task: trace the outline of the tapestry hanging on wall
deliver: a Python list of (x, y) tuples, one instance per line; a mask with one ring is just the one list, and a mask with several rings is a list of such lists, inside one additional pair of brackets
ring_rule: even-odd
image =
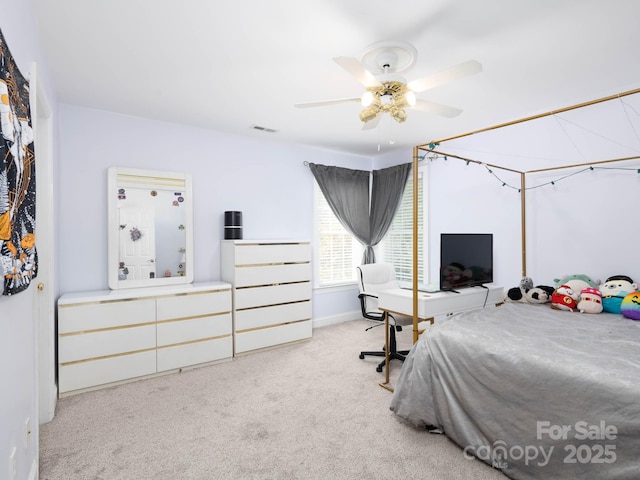
[(8, 48), (3, 35), (0, 30), (0, 129), (1, 133), (0, 146), (0, 272), (3, 278), (3, 295), (13, 295), (26, 289), (37, 274), (37, 256), (35, 243), (36, 209), (34, 137), (30, 118), (29, 85), (18, 69)]

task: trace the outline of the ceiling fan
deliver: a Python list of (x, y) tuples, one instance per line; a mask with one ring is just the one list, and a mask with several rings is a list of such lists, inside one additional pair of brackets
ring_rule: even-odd
[(405, 122), (407, 115), (406, 108), (411, 108), (451, 118), (460, 114), (463, 110), (417, 98), (415, 94), (482, 71), (482, 65), (474, 60), (467, 61), (426, 77), (409, 82), (397, 73), (408, 69), (416, 62), (417, 51), (412, 45), (402, 42), (380, 42), (370, 46), (359, 61), (352, 57), (336, 57), (332, 59), (367, 89), (361, 97), (328, 100), (295, 104), (299, 108), (319, 107), (352, 102), (360, 102), (364, 108), (360, 112), (360, 119), (363, 123), (363, 129), (373, 128), (378, 124), (381, 113), (387, 112), (399, 123)]

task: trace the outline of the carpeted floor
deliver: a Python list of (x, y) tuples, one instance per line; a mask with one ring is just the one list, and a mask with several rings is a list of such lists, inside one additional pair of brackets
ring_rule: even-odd
[[(55, 419), (40, 428), (40, 480), (81, 480), (284, 479), (505, 479), (501, 473), (479, 461), (465, 459), (460, 448), (441, 435), (435, 435), (407, 424), (388, 409), (392, 394), (378, 385), (385, 375), (374, 370), (379, 358), (358, 359), (359, 350), (376, 350), (384, 344), (384, 330), (378, 327), (366, 332), (367, 320), (357, 320), (314, 330), (313, 340), (245, 355), (226, 362), (59, 399)], [(410, 327), (399, 333), (400, 346), (407, 349), (411, 343)], [(392, 386), (402, 364), (395, 361), (391, 373)]]

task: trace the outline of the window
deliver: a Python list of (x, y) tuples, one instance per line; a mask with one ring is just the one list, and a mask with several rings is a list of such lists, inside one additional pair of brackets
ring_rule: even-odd
[[(356, 266), (360, 264), (363, 252), (363, 246), (347, 232), (333, 213), (316, 182), (314, 181), (314, 198), (316, 221), (316, 243), (315, 256), (316, 274), (315, 285), (322, 287), (338, 285), (356, 282)], [(412, 241), (413, 209), (413, 179), (411, 174), (408, 180), (399, 208), (385, 238), (376, 249), (376, 260), (395, 264), (398, 281), (410, 283), (412, 279), (413, 245)], [(418, 191), (418, 263), (421, 267), (418, 273), (418, 282), (423, 284), (428, 267), (424, 262), (426, 248), (424, 230), (426, 225), (425, 216), (426, 210), (423, 185), (426, 181), (426, 175), (421, 168), (419, 172)]]
[[(382, 245), (384, 260), (395, 265), (397, 280), (401, 282), (412, 282), (413, 250), (413, 174), (408, 179), (401, 203)], [(418, 283), (424, 283), (424, 273), (427, 269), (424, 262), (425, 254), (424, 232), (425, 222), (424, 190), (423, 186), (425, 174), (419, 170), (418, 189), (418, 265), (422, 267), (418, 273)]]
[(314, 181), (314, 198), (316, 221), (316, 257), (315, 261), (316, 267), (316, 286), (329, 286), (356, 282), (356, 266), (360, 263), (363, 251), (363, 247), (345, 229), (333, 213), (317, 183)]

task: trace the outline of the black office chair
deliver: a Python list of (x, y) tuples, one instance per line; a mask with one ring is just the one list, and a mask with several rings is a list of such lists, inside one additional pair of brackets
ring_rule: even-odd
[[(398, 288), (395, 273), (395, 269), (393, 265), (388, 263), (376, 263), (357, 266), (359, 281), (359, 296), (361, 307), (363, 317), (378, 322), (377, 324), (367, 328), (366, 331), (380, 325), (384, 325), (384, 312), (378, 309), (378, 292), (390, 289)], [(402, 331), (402, 326), (398, 324), (395, 318), (390, 313), (389, 318), (389, 360), (397, 359), (404, 362), (406, 355), (410, 352), (407, 350), (397, 351), (396, 331)], [(385, 357), (383, 361), (379, 363), (376, 370), (381, 373), (386, 363), (386, 354), (384, 345), (381, 351), (364, 351), (360, 352), (359, 358), (363, 359), (367, 356)]]

